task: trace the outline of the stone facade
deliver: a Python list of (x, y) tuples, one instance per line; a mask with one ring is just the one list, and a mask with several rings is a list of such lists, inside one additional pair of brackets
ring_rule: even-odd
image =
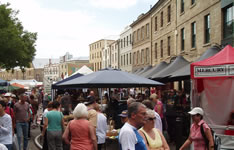
[(124, 30), (120, 35), (119, 44), (120, 51), (119, 58), (120, 56), (120, 61), (119, 66), (120, 64), (120, 68), (122, 71), (131, 72), (132, 72), (132, 30), (130, 26), (127, 26)]
[(12, 70), (7, 71), (4, 69), (3, 68), (0, 72), (0, 78), (8, 81), (16, 79), (17, 80), (28, 80), (35, 79), (40, 82), (42, 82), (43, 74), (43, 69), (38, 69), (34, 68), (31, 64), (31, 67), (27, 68), (24, 69), (24, 73), (20, 68), (17, 67), (13, 69), (15, 70), (12, 72)]
[[(222, 20), (220, 4), (220, 0), (209, 0), (205, 1), (195, 0), (193, 5), (191, 1), (184, 1), (183, 5), (181, 0), (160, 0), (151, 10), (152, 36), (152, 65), (155, 65), (163, 61), (169, 62), (175, 58), (175, 56), (182, 55), (186, 59), (191, 62), (195, 60), (203, 54), (208, 48), (214, 44), (221, 45), (221, 34)], [(206, 21), (208, 15), (208, 17), (210, 37), (208, 42), (205, 41)]]
[(106, 40), (105, 38), (104, 43), (104, 48), (102, 50), (102, 64), (101, 69), (107, 68), (111, 67), (111, 59), (110, 61), (111, 57), (111, 51), (110, 46), (112, 42), (113, 44), (114, 40)]
[(91, 64), (92, 64), (94, 69), (93, 71), (97, 71), (101, 69), (102, 67), (102, 54), (103, 56), (102, 52), (105, 47), (105, 42), (106, 40), (109, 44), (110, 43), (114, 41), (112, 40), (100, 39), (102, 40), (99, 40), (90, 44), (89, 47), (90, 52), (89, 55), (89, 60)]
[(63, 79), (64, 78), (69, 76), (75, 72), (83, 66), (85, 65), (91, 69), (93, 69), (92, 63), (91, 65), (89, 62), (89, 60), (85, 60), (73, 59), (75, 60), (70, 60), (63, 62), (62, 61), (59, 65), (59, 80)]
[(109, 45), (110, 53), (110, 62), (111, 68), (118, 69), (119, 69), (119, 48), (118, 41), (120, 40), (117, 40), (115, 41)]
[(132, 47), (132, 71), (134, 71), (138, 69), (146, 66), (151, 64), (151, 40), (150, 42), (151, 36), (151, 29), (150, 12), (145, 13), (147, 14), (141, 14), (135, 22), (130, 25), (132, 29), (132, 33), (133, 37), (132, 38), (133, 42)]

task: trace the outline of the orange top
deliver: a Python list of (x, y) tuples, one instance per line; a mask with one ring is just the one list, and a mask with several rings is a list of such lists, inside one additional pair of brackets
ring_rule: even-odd
[(84, 119), (80, 119), (76, 120), (72, 120), (70, 123), (70, 127), (69, 125), (71, 136), (71, 150), (93, 150), (93, 144), (91, 140), (89, 126), (90, 124), (88, 120)]

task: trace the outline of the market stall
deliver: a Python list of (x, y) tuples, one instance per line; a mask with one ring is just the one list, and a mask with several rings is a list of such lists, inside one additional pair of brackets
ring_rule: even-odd
[[(226, 128), (221, 130), (215, 127), (215, 126), (226, 125), (228, 121), (230, 112), (234, 111), (234, 102), (233, 100), (234, 94), (234, 49), (229, 44), (225, 48), (215, 55), (207, 59), (197, 62), (192, 63), (191, 66), (192, 91), (192, 103), (193, 107), (198, 106), (202, 107), (205, 113), (204, 118), (208, 123), (208, 124), (213, 125), (216, 133), (223, 134)], [(232, 149), (234, 146), (234, 142), (231, 143)], [(224, 148), (230, 148), (230, 142), (228, 147)], [(228, 126), (225, 127), (229, 128)]]

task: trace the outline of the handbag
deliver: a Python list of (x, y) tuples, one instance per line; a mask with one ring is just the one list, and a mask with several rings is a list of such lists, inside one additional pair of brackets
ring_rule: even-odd
[(12, 150), (19, 150), (19, 147), (17, 137), (15, 133), (14, 136), (12, 138), (13, 142), (12, 143)]

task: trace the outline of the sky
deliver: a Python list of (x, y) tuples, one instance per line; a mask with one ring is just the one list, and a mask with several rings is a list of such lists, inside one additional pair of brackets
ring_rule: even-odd
[(37, 32), (38, 36), (36, 44), (36, 54), (35, 58), (58, 58), (68, 52), (74, 56), (72, 57), (80, 57), (89, 56), (89, 44), (93, 43), (93, 42), (110, 37), (116, 37), (123, 31), (126, 26), (131, 24), (141, 13), (145, 13), (155, 4), (157, 0), (1, 0), (0, 3), (4, 4), (8, 2), (12, 5), (8, 6), (15, 10), (19, 10), (19, 14), (17, 16), (24, 26), (24, 30), (31, 32)]

